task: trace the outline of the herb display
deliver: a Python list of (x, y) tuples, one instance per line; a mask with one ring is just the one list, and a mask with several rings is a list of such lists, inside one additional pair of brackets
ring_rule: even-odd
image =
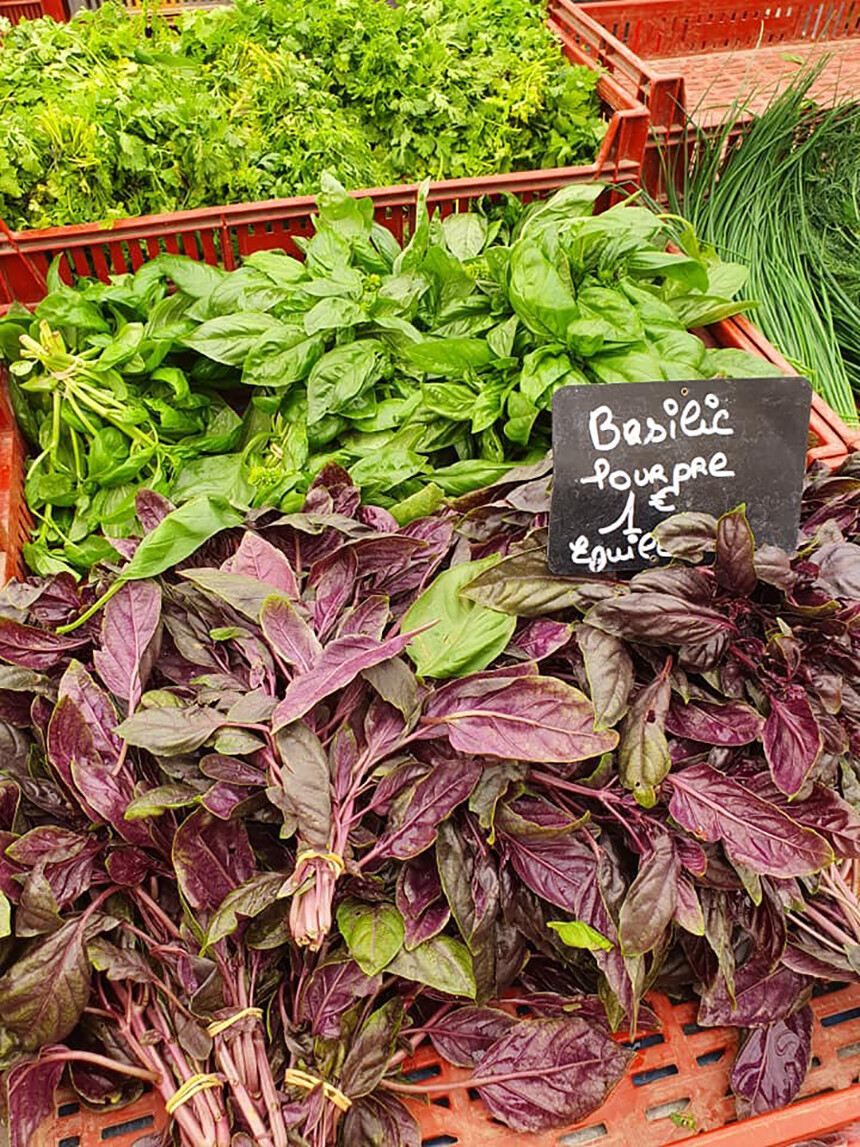
[[(35, 572), (87, 571), (96, 560), (116, 560), (123, 540), (139, 530), (134, 501), (138, 488), (151, 488), (179, 504), (198, 494), (211, 494), (239, 507), (302, 508), (309, 482), (330, 461), (346, 468), (367, 503), (389, 509), (401, 524), (431, 511), (448, 498), (481, 487), (519, 463), (541, 459), (550, 446), (552, 394), (564, 385), (754, 375), (773, 371), (764, 361), (738, 350), (711, 350), (690, 330), (732, 315), (749, 304), (731, 300), (747, 276), (742, 266), (721, 263), (689, 233), (631, 201), (594, 216), (599, 185), (572, 185), (524, 210), (519, 203), (431, 220), (421, 191), (414, 229), (404, 250), (373, 218), (371, 200), (352, 200), (330, 176), (324, 180), (314, 236), (302, 242), (304, 263), (277, 251), (257, 252), (231, 273), (176, 255), (161, 255), (134, 274), (66, 287), (52, 271), (49, 293), (33, 313), (12, 310), (0, 325), (0, 348), (11, 365), (13, 404), (34, 455), (27, 473), (26, 496), (38, 524), (24, 557)], [(671, 238), (678, 238), (689, 253), (666, 252)]]
[(860, 387), (860, 166), (860, 103), (848, 99), (831, 108), (821, 108), (807, 96), (825, 64), (825, 60), (803, 72), (735, 137), (733, 122), (746, 111), (742, 104), (731, 108), (724, 127), (716, 132), (698, 132), (687, 168), (668, 181), (673, 208), (685, 215), (701, 235), (729, 257), (741, 260), (750, 269), (750, 290), (761, 303), (756, 320), (766, 335), (809, 377), (818, 392), (848, 423), (857, 423), (856, 396)]
[(79, 223), (316, 192), (323, 169), (331, 171), (350, 188), (591, 163), (605, 132), (594, 70), (567, 64), (557, 37), (544, 25), (544, 7), (533, 0), (488, 0), (478, 13), (466, 0), (408, 0), (394, 7), (371, 0), (353, 0), (333, 5), (314, 0), (241, 0), (235, 5), (181, 15), (175, 29), (157, 15), (129, 16), (118, 3), (78, 14), (71, 23), (24, 22), (4, 34), (0, 54), (0, 91), (7, 123), (0, 149), (0, 215), (12, 229)]
[[(731, 1080), (742, 1115), (790, 1102), (809, 1065), (811, 988), (820, 979), (858, 980), (860, 789), (856, 764), (860, 723), (856, 605), (860, 583), (860, 469), (854, 457), (839, 474), (809, 478), (797, 555), (755, 546), (742, 512), (672, 518), (660, 533), (676, 564), (623, 580), (550, 578), (544, 563), (549, 470), (545, 461), (403, 527), (384, 509), (365, 506), (345, 470), (326, 465), (297, 513), (253, 512), (243, 522), (206, 494), (176, 510), (154, 491), (137, 494), (142, 536), (123, 542), (128, 565), (84, 588), (67, 575), (7, 586), (0, 597), (0, 842), (3, 972), (0, 976), (0, 1054), (12, 1147), (26, 1147), (65, 1069), (83, 1098), (97, 1104), (151, 1082), (164, 1098), (182, 1144), (415, 1147), (421, 1141), (411, 1100), (433, 1087), (403, 1078), (403, 1060), (425, 1038), (448, 1060), (471, 1069), (469, 1081), (495, 1118), (526, 1133), (574, 1122), (601, 1104), (630, 1057), (610, 1032), (653, 1022), (641, 998), (648, 989), (699, 993), (698, 1022), (747, 1030)], [(76, 629), (106, 590), (108, 603)]]

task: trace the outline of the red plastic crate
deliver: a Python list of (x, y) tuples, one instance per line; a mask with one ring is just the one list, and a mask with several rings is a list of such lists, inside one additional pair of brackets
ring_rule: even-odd
[(812, 92), (820, 102), (832, 101), (837, 94), (855, 92), (860, 82), (860, 0), (795, 0), (790, 4), (742, 3), (735, 0), (649, 0), (601, 0), (583, 5), (583, 12), (635, 55), (648, 76), (657, 77), (658, 91), (665, 89), (670, 77), (683, 77), (687, 110), (707, 119), (721, 118), (740, 93), (750, 94), (755, 89), (751, 108), (764, 107), (775, 91), (796, 73), (800, 65), (826, 54), (832, 57)]
[[(644, 101), (651, 112), (651, 134), (643, 163), (643, 186), (658, 199), (664, 192), (666, 171), (680, 169), (681, 155), (696, 139), (687, 117), (691, 116), (699, 129), (723, 122), (731, 112), (739, 123), (752, 111), (761, 110), (796, 73), (801, 65), (828, 55), (829, 61), (810, 92), (820, 103), (829, 104), (842, 95), (860, 90), (860, 0), (802, 0), (786, 4), (722, 0), (605, 0), (577, 5), (571, 0), (550, 0), (551, 16), (596, 64), (608, 67), (627, 92)], [(742, 95), (747, 111), (740, 117), (732, 109)]]
[[(543, 1134), (516, 1134), (491, 1118), (481, 1101), (465, 1088), (433, 1093), (432, 1102), (409, 1101), (421, 1129), (423, 1147), (662, 1147), (682, 1143), (707, 1147), (800, 1147), (801, 1143), (826, 1147), (860, 1147), (860, 1128), (850, 1126), (860, 1115), (860, 985), (825, 990), (813, 1000), (812, 1064), (798, 1101), (783, 1110), (735, 1123), (735, 1104), (728, 1085), (738, 1036), (735, 1029), (697, 1027), (695, 1002), (673, 1003), (662, 995), (649, 999), (660, 1021), (660, 1031), (645, 1034), (633, 1045), (638, 1052), (626, 1076), (598, 1112), (574, 1127)], [(155, 1134), (167, 1123), (162, 1105), (153, 1092), (131, 1105), (114, 1112), (93, 1112), (82, 1107), (72, 1096), (62, 1095), (52, 1116), (42, 1125), (33, 1147), (145, 1147), (153, 1147)], [(429, 1084), (455, 1083), (468, 1079), (470, 1073), (444, 1064), (430, 1047), (420, 1049), (407, 1066)], [(684, 1115), (695, 1125), (696, 1131), (680, 1122)]]
[(33, 20), (45, 16), (49, 16), (58, 22), (66, 22), (69, 17), (64, 0), (0, 0), (0, 17), (6, 18), (14, 25), (23, 20)]
[[(243, 256), (260, 249), (281, 248), (297, 255), (292, 236), (310, 233), (313, 197), (294, 198), (121, 220), (108, 228), (97, 223), (12, 233), (0, 222), (0, 306), (16, 301), (33, 305), (44, 295), (46, 271), (54, 257), (63, 255), (61, 272), (66, 282), (82, 275), (106, 280), (110, 274), (132, 272), (164, 250), (232, 269)], [(649, 111), (608, 73), (601, 76), (596, 90), (609, 117), (606, 134), (593, 164), (432, 183), (428, 200), (445, 214), (466, 209), (475, 200), (508, 192), (529, 199), (543, 196), (566, 184), (599, 180), (617, 186), (638, 184), (648, 133)], [(416, 184), (357, 191), (374, 199), (377, 219), (401, 239), (414, 219)], [(570, 63), (593, 67), (591, 59), (564, 29), (550, 21)]]

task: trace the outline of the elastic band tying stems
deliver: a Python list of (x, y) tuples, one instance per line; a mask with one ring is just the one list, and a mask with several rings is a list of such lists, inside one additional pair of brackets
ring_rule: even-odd
[(168, 1114), (172, 1114), (180, 1107), (186, 1103), (203, 1090), (221, 1086), (222, 1081), (219, 1076), (212, 1074), (198, 1074), (191, 1077), (183, 1083), (165, 1104), (165, 1109)]
[(352, 1104), (352, 1100), (336, 1087), (328, 1082), (307, 1072), (292, 1068), (285, 1071), (284, 1080), (285, 1084), (299, 1087), (308, 1090), (321, 1086), (325, 1097), (343, 1112), (348, 1111)]
[(337, 876), (341, 875), (345, 870), (345, 864), (343, 858), (339, 855), (331, 851), (305, 850), (298, 854), (296, 860), (296, 870), (305, 862), (312, 860), (320, 860), (329, 865)]
[(231, 1016), (221, 1020), (214, 1021), (207, 1026), (207, 1032), (212, 1039), (226, 1030), (241, 1019), (248, 1017), (253, 1017), (261, 1020), (264, 1014), (262, 1009), (255, 1007), (247, 1007), (238, 1011)]

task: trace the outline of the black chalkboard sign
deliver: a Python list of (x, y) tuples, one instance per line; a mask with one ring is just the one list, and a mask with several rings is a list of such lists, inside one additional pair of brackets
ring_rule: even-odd
[(771, 543), (792, 551), (796, 544), (812, 391), (806, 378), (781, 377), (772, 379), (706, 380), (563, 387), (553, 396), (553, 430), (554, 477), (547, 562), (552, 573), (575, 576), (645, 568), (669, 559), (650, 534), (659, 521), (681, 511), (702, 511), (718, 516), (743, 502), (758, 545)]

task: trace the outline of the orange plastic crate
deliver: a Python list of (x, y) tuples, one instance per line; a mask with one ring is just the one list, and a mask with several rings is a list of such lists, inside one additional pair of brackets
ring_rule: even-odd
[[(812, 94), (822, 103), (857, 90), (860, 83), (860, 2), (856, 0), (796, 0), (790, 4), (740, 3), (736, 0), (667, 0), (600, 0), (582, 5), (581, 11), (633, 54), (659, 94), (682, 77), (688, 112), (699, 109), (706, 119), (721, 118), (741, 92), (754, 95), (751, 106), (754, 110), (767, 104), (774, 93), (796, 74), (798, 67), (825, 54), (831, 57)], [(567, 7), (567, 0), (552, 0), (551, 6)], [(668, 122), (661, 118), (656, 121), (661, 127)]]
[[(62, 256), (61, 274), (68, 283), (81, 276), (107, 280), (108, 275), (133, 271), (163, 251), (182, 254), (232, 270), (243, 256), (260, 249), (283, 248), (298, 255), (292, 237), (309, 233), (314, 204), (312, 196), (204, 209), (122, 220), (107, 228), (98, 223), (12, 233), (0, 220), (0, 307), (15, 301), (34, 305), (45, 293), (45, 276), (54, 257)], [(607, 70), (600, 78), (597, 91), (608, 118), (607, 130), (593, 164), (432, 183), (428, 201), (444, 213), (463, 210), (478, 199), (507, 192), (529, 199), (543, 196), (565, 184), (597, 181), (633, 187), (638, 183), (648, 135), (648, 108), (630, 95)], [(416, 184), (365, 190), (354, 194), (372, 196), (376, 205), (376, 218), (402, 240), (414, 220)], [(594, 66), (592, 61), (565, 29), (551, 20), (548, 25), (560, 38), (565, 56), (572, 64)]]
[(69, 17), (64, 0), (0, 0), (0, 17), (6, 18), (14, 25), (23, 20), (34, 20), (48, 15), (57, 22), (66, 22)]
[[(598, 66), (608, 67), (627, 93), (645, 103), (651, 113), (651, 134), (643, 163), (642, 185), (658, 199), (664, 192), (665, 171), (675, 169), (679, 154), (695, 143), (695, 130), (686, 118), (690, 115), (699, 129), (716, 126), (732, 115), (739, 126), (751, 111), (761, 110), (797, 73), (801, 65), (827, 56), (829, 61), (811, 89), (812, 96), (825, 105), (860, 89), (860, 0), (801, 0), (790, 4), (742, 3), (737, 0), (600, 0), (579, 5), (572, 0), (550, 0), (551, 17)], [(736, 103), (742, 96), (746, 111), (738, 117)]]
[[(649, 999), (661, 1023), (660, 1031), (644, 1034), (633, 1045), (638, 1052), (626, 1076), (600, 1109), (579, 1125), (546, 1134), (516, 1134), (491, 1118), (479, 1098), (463, 1087), (433, 1094), (432, 1102), (409, 1101), (421, 1129), (423, 1147), (624, 1147), (666, 1147), (670, 1144), (695, 1143), (697, 1147), (785, 1147), (811, 1140), (825, 1147), (860, 1147), (860, 1127), (849, 1127), (860, 1115), (860, 986), (825, 988), (813, 1001), (812, 1065), (797, 1102), (782, 1110), (737, 1123), (729, 1081), (738, 1035), (735, 1029), (698, 1028), (695, 1002), (673, 1003), (662, 995)], [(162, 1105), (153, 1092), (127, 1107), (115, 1112), (90, 1112), (69, 1096), (60, 1096), (55, 1113), (42, 1125), (34, 1147), (153, 1147), (155, 1133), (167, 1124)], [(435, 1085), (467, 1079), (470, 1073), (445, 1065), (431, 1048), (422, 1048), (407, 1066), (417, 1077)], [(830, 1134), (848, 1125), (841, 1135)]]

